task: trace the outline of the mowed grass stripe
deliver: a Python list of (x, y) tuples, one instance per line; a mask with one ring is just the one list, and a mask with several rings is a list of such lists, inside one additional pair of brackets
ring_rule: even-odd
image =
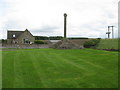
[[(57, 88), (64, 86), (65, 87), (75, 87), (79, 86), (77, 84), (73, 79), (74, 78), (69, 77), (70, 73), (72, 74), (74, 72), (70, 72), (74, 70), (73, 69), (73, 68), (71, 70), (70, 65), (72, 67), (74, 66), (64, 63), (66, 62), (61, 62), (64, 60), (62, 60), (63, 58), (59, 60), (57, 60), (59, 59), (54, 57), (55, 56), (55, 53), (51, 53), (53, 52), (49, 53), (47, 52), (47, 56), (46, 54), (36, 53), (34, 54), (37, 56), (39, 56), (35, 58), (37, 58), (37, 59), (33, 61), (36, 68), (40, 68), (38, 69), (37, 69), (40, 74), (41, 78), (42, 76), (42, 81), (47, 88), (53, 87), (52, 88), (58, 87)], [(71, 84), (69, 81), (70, 79), (72, 82)], [(58, 63), (53, 63), (56, 62), (56, 59)], [(46, 52), (42, 51), (45, 53), (46, 53)], [(42, 55), (42, 58), (39, 58), (41, 57)], [(69, 70), (68, 72), (68, 68), (69, 68)], [(76, 69), (76, 68), (74, 69), (75, 71)], [(68, 66), (69, 66), (70, 67), (66, 67)], [(54, 56), (52, 57), (50, 56)]]
[[(42, 85), (41, 80), (36, 69), (35, 68), (32, 61), (31, 56), (34, 56), (34, 54), (30, 55), (32, 54), (29, 54), (29, 50), (28, 52), (22, 51), (20, 51), (18, 54), (19, 54), (19, 58), (19, 61), (18, 61), (20, 64), (22, 75), (23, 80), (24, 82), (24, 86), (27, 88), (39, 88), (43, 87), (43, 83)], [(21, 53), (20, 55), (19, 53)]]
[[(114, 85), (113, 81), (116, 80), (116, 84), (118, 81), (116, 78), (118, 77), (118, 53), (116, 52), (112, 52), (96, 50), (89, 49), (88, 51), (87, 49), (88, 53), (87, 51), (88, 55), (87, 53), (86, 56), (83, 57), (81, 54), (76, 56), (77, 55), (73, 55), (72, 57), (73, 52), (72, 54), (70, 53), (72, 55), (65, 55), (67, 56), (63, 58), (69, 58), (69, 63), (71, 59), (72, 62), (74, 62), (78, 64), (78, 66), (82, 66), (81, 65), (87, 68), (89, 67), (90, 68), (86, 70), (89, 70), (85, 73), (89, 75), (90, 73), (94, 75), (91, 77), (92, 79), (96, 77), (96, 76), (101, 78), (97, 78), (99, 79), (97, 80), (96, 81), (95, 84), (97, 84), (97, 81), (99, 82), (99, 81), (103, 80), (103, 79), (107, 81), (111, 78), (111, 81), (108, 83), (104, 85), (103, 86), (103, 87), (108, 85), (109, 87), (109, 84), (112, 84), (114, 87), (115, 83)], [(108, 56), (106, 58), (102, 56), (101, 58), (101, 54), (105, 54), (105, 56), (107, 52)], [(102, 74), (106, 77), (102, 78), (101, 77)], [(90, 54), (89, 50), (92, 52)], [(96, 56), (97, 55), (98, 58), (95, 58)], [(104, 80), (103, 84), (105, 82)], [(86, 53), (81, 53), (84, 54)], [(117, 87), (117, 83), (116, 85)], [(112, 56), (109, 56), (110, 55)]]
[[(59, 58), (60, 59), (60, 57), (58, 57), (59, 56), (60, 52), (57, 53), (57, 56), (56, 53), (53, 53), (52, 52), (50, 53), (51, 55), (48, 55), (48, 52), (47, 52), (47, 58), (54, 58), (54, 60), (51, 60), (51, 61), (56, 62), (56, 61), (54, 61), (54, 60), (58, 60), (57, 63), (59, 60), (57, 58)], [(87, 74), (90, 74), (90, 70), (93, 70), (92, 74), (94, 75), (93, 72), (95, 73), (96, 76), (96, 71), (101, 71), (99, 69), (98, 70), (97, 69), (96, 70), (94, 70), (96, 67), (93, 68), (92, 69), (88, 69), (89, 73), (87, 71), (86, 76)], [(64, 61), (65, 64), (64, 57), (63, 57), (65, 55), (63, 54), (63, 56), (60, 56), (64, 58), (59, 61)], [(91, 68), (92, 67), (86, 64), (86, 66), (89, 66)], [(107, 75), (111, 76), (111, 75), (109, 75), (108, 72)], [(60, 64), (63, 65), (65, 67), (66, 65)], [(59, 65), (59, 64), (55, 64), (55, 65)], [(48, 61), (47, 61), (48, 62), (49, 60), (47, 59)], [(55, 58), (56, 56), (57, 58)], [(61, 63), (61, 62), (58, 62)], [(70, 65), (70, 64), (67, 64)], [(71, 65), (72, 68), (72, 65)], [(104, 70), (101, 70), (104, 71)], [(100, 75), (100, 74), (97, 74)], [(52, 55), (52, 54), (54, 54)], [(69, 68), (71, 70), (71, 69)], [(99, 84), (99, 82), (98, 83)], [(103, 87), (105, 87), (103, 86)], [(50, 57), (49, 57), (50, 56)], [(68, 63), (69, 63), (69, 62)], [(81, 64), (82, 64), (82, 63)], [(87, 67), (88, 68), (88, 67)], [(73, 70), (72, 70), (73, 71)], [(81, 70), (80, 70), (81, 71)], [(98, 72), (97, 73), (98, 73)], [(101, 73), (102, 74), (102, 73)], [(106, 73), (105, 73), (106, 74)], [(68, 75), (69, 76), (69, 75)], [(84, 75), (85, 76), (85, 75)], [(106, 75), (105, 76), (106, 76)], [(109, 78), (109, 77), (108, 77)], [(84, 84), (85, 85), (85, 84)], [(89, 84), (90, 85), (90, 84)], [(106, 85), (107, 86), (107, 85)], [(91, 87), (91, 86), (90, 86)]]
[[(118, 53), (116, 52), (109, 52), (98, 50), (89, 49), (75, 50), (65, 50), (45, 49), (31, 49), (29, 50), (12, 51), (15, 52), (10, 54), (14, 55), (14, 58), (18, 60), (14, 60), (14, 77), (15, 75), (14, 83), (14, 87), (25, 87), (32, 88), (36, 87), (37, 88), (41, 87), (48, 88), (97, 88), (111, 88), (118, 87), (117, 82), (118, 78), (117, 80), (117, 63), (118, 59), (117, 57)], [(10, 60), (7, 58), (3, 58), (7, 60), (5, 61)], [(11, 51), (6, 51), (6, 53), (9, 53)], [(102, 56), (107, 56), (106, 55), (110, 57), (104, 57)], [(8, 54), (4, 55), (5, 56)], [(3, 63), (6, 64), (8, 63)], [(3, 85), (6, 86), (8, 85)]]
[[(37, 73), (35, 68), (34, 67), (30, 58), (31, 55), (28, 54), (29, 51), (25, 52), (24, 49), (22, 52), (22, 50), (20, 51), (11, 51), (13, 56), (9, 56), (8, 54), (5, 55), (10, 57), (9, 58), (9, 59), (10, 60), (6, 59), (8, 61), (3, 62), (3, 65), (9, 65), (7, 66), (2, 66), (4, 67), (3, 70), (4, 74), (3, 72), (3, 88), (20, 88), (18, 87), (25, 88), (32, 88), (43, 87), (40, 79)], [(6, 58), (3, 55), (4, 59)], [(13, 62), (12, 62), (13, 60), (15, 61)], [(26, 58), (27, 56), (27, 60)], [(15, 60), (13, 59), (15, 58)], [(8, 86), (5, 86), (6, 85)]]
[[(97, 74), (100, 78), (102, 73), (103, 74), (105, 74), (106, 78), (106, 80), (107, 82), (109, 78), (110, 80), (110, 78), (114, 80), (116, 80), (114, 79), (118, 76), (117, 73), (117, 69), (116, 70), (112, 72), (112, 75), (111, 72), (107, 72), (110, 70), (106, 69), (105, 65), (104, 67), (99, 65), (103, 65), (98, 63), (98, 65), (93, 63), (94, 62), (89, 62), (89, 58), (91, 57), (84, 59), (77, 58), (79, 57), (75, 55), (76, 56), (76, 60), (73, 54), (73, 56), (71, 55), (68, 54), (70, 53), (65, 53), (67, 54), (61, 54), (63, 55), (58, 58), (63, 57), (62, 61), (63, 60), (66, 60), (63, 62), (67, 62), (72, 66), (73, 65), (79, 67), (81, 67), (81, 65), (87, 68), (85, 71), (86, 71), (86, 75), (85, 73), (84, 76), (89, 76), (90, 75), (89, 79), (91, 76), (92, 80)], [(101, 87), (104, 87), (108, 85), (106, 83), (104, 86), (104, 84), (101, 84)], [(96, 82), (94, 83), (90, 82), (89, 85), (92, 84), (92, 85), (97, 84)], [(100, 80), (99, 79), (98, 77), (99, 82), (98, 80), (98, 86), (100, 81), (101, 82), (101, 80), (103, 80), (101, 77)], [(78, 60), (81, 62), (78, 63), (77, 61), (77, 63), (73, 61)], [(113, 68), (117, 68), (117, 65), (117, 64), (113, 65), (116, 66)], [(112, 81), (111, 80), (110, 84), (114, 83)], [(114, 77), (114, 72), (116, 75), (116, 77)], [(87, 83), (89, 81), (86, 81), (86, 85)], [(55, 56), (59, 57), (57, 55), (57, 54)], [(102, 83), (106, 82), (104, 81), (102, 82)], [(102, 58), (103, 60), (105, 59), (103, 58)], [(103, 73), (100, 72), (101, 70), (102, 72)], [(66, 57), (63, 56), (65, 55)], [(94, 60), (96, 60), (95, 58)], [(88, 68), (89, 66), (89, 70)], [(91, 85), (90, 87), (92, 87)], [(116, 81), (117, 83), (117, 80)], [(114, 87), (114, 84), (113, 85)]]
[[(108, 70), (110, 67), (111, 66), (116, 66), (117, 68), (118, 58), (118, 53), (115, 53), (115, 55), (111, 54), (111, 52), (106, 51), (108, 52), (106, 52), (98, 50), (91, 50), (91, 49), (89, 50), (91, 51), (87, 50), (87, 53), (82, 52), (82, 50), (76, 50), (72, 52), (69, 52), (69, 49), (68, 52), (64, 53), (62, 51), (62, 53), (58, 51), (59, 52), (54, 53), (54, 55), (51, 54), (50, 56), (52, 56), (51, 58), (59, 57), (60, 60), (60, 58), (68, 60), (68, 63), (72, 62), (75, 66), (75, 64), (82, 68), (86, 69), (85, 68), (87, 67), (83, 66), (83, 68), (82, 65), (87, 65), (85, 66), (89, 65), (87, 66), (91, 65), (90, 67), (92, 66), (94, 68), (106, 69), (108, 72)], [(77, 53), (80, 55), (76, 55), (76, 51)], [(109, 55), (111, 55), (113, 56), (109, 57)], [(111, 60), (112, 60), (114, 62), (111, 62)], [(107, 65), (109, 65), (108, 67), (107, 69)], [(86, 56), (83, 55), (86, 54)], [(105, 55), (107, 54), (108, 56)], [(97, 56), (97, 61), (96, 59)], [(112, 59), (110, 58), (113, 57), (112, 58)], [(104, 55), (106, 56), (103, 56)]]
[[(70, 58), (71, 61), (72, 59), (75, 61), (74, 58), (80, 58), (78, 59), (77, 60), (79, 64), (79, 61), (84, 60), (83, 61), (88, 63), (95, 64), (95, 66), (99, 67), (103, 67), (107, 69), (111, 67), (109, 66), (106, 66), (107, 63), (109, 63), (107, 64), (113, 66), (114, 64), (117, 68), (118, 58), (118, 52), (111, 52), (107, 51), (99, 50), (88, 49), (86, 54), (86, 51), (85, 53), (83, 52), (76, 56), (75, 53), (73, 56), (73, 52), (72, 54), (71, 52), (68, 58)], [(82, 60), (79, 60), (80, 59)]]
[(22, 60), (21, 56), (21, 52), (17, 51), (14, 52), (16, 52), (14, 56), (15, 58), (19, 58), (15, 60), (14, 63), (14, 71), (15, 75), (14, 79), (15, 77), (14, 84), (14, 88), (20, 88), (18, 87), (25, 88), (26, 87), (24, 81), (23, 72), (22, 68), (27, 68), (25, 67), (21, 67), (22, 62), (21, 64), (20, 61), (21, 60)]
[[(103, 73), (104, 75), (104, 71), (105, 73), (106, 79), (111, 79), (109, 77), (113, 78), (114, 81), (117, 76), (117, 68), (116, 70), (117, 66), (117, 59), (118, 60), (116, 56), (114, 57), (116, 58), (112, 58), (112, 60), (113, 64), (110, 64), (110, 63), (112, 62), (105, 62), (107, 61), (105, 60), (109, 61), (106, 59), (110, 59), (108, 60), (111, 61), (111, 57), (114, 56), (111, 54), (113, 54), (112, 52), (108, 52), (102, 51), (97, 50), (87, 49), (87, 52), (86, 50), (82, 51), (84, 50), (75, 50), (74, 52), (74, 50), (67, 54), (67, 51), (66, 54), (62, 54), (66, 56), (63, 58), (67, 58), (70, 62), (70, 60), (72, 61), (76, 61), (76, 60), (80, 62), (75, 62), (80, 66), (84, 65), (84, 67), (86, 67), (88, 71), (87, 71), (86, 75), (93, 74), (91, 78), (92, 79), (88, 81), (90, 81), (90, 83), (94, 81), (91, 81), (93, 79), (95, 79), (96, 75), (98, 75), (97, 77), (101, 77), (99, 78), (98, 79), (98, 80), (96, 80), (96, 82), (92, 84), (97, 84), (97, 81), (98, 81), (98, 86), (99, 86), (99, 82), (104, 79), (102, 79), (101, 76)], [(108, 54), (112, 56), (109, 58), (108, 58), (105, 59), (104, 57), (100, 58), (102, 57), (98, 54), (103, 54), (106, 53), (104, 54), (108, 53)], [(109, 68), (106, 68), (107, 66), (100, 62), (103, 62), (109, 65), (109, 63), (111, 66), (109, 66)], [(102, 86), (102, 85), (101, 83), (101, 87), (105, 87), (108, 85), (106, 84)], [(110, 67), (113, 66), (111, 67), (115, 66), (113, 67), (116, 69), (112, 70), (111, 69)], [(114, 74), (116, 74), (116, 77), (114, 77)], [(110, 73), (111, 71), (113, 71), (112, 74)], [(98, 71), (102, 71), (102, 73), (101, 72)], [(108, 71), (110, 71), (109, 74)], [(105, 81), (101, 82), (104, 83), (104, 82)], [(93, 63), (96, 62), (98, 63)], [(100, 68), (103, 67), (102, 69)], [(111, 81), (110, 84), (112, 83)], [(83, 64), (82, 62), (83, 60)], [(90, 61), (90, 65), (89, 63)], [(115, 61), (116, 63), (114, 63)], [(108, 78), (107, 76), (108, 74)], [(105, 80), (107, 81), (109, 80), (107, 80)], [(88, 82), (87, 80), (86, 82)], [(105, 67), (105, 70), (104, 69)], [(117, 80), (116, 81), (117, 83)]]
[[(63, 58), (61, 58), (62, 56), (59, 57), (59, 52), (58, 53), (52, 53), (53, 52), (49, 53), (49, 52), (47, 52), (47, 56), (46, 57), (47, 57), (47, 59), (45, 57), (43, 57), (43, 55), (42, 56), (43, 58), (44, 58), (44, 61), (47, 60), (47, 62), (52, 62), (52, 63), (55, 63), (54, 65), (56, 66), (60, 66), (63, 65), (65, 68), (66, 66), (65, 64), (67, 60), (68, 65), (70, 65), (70, 67), (66, 67), (69, 68), (71, 70), (71, 68), (70, 67), (72, 67), (73, 68), (72, 65), (76, 66), (77, 65), (77, 66), (81, 66), (74, 63), (74, 64), (70, 62), (70, 60), (69, 61), (67, 59), (64, 59), (64, 57)], [(55, 60), (57, 60), (57, 62), (59, 62), (60, 64), (57, 64)], [(94, 68), (96, 68), (96, 67), (92, 68), (92, 70), (94, 70)], [(63, 60), (64, 64), (62, 63)], [(61, 67), (58, 67), (61, 68)], [(90, 70), (90, 69), (87, 69)], [(97, 72), (97, 69), (96, 69)], [(53, 58), (55, 58), (53, 59)], [(82, 64), (84, 64), (82, 63)], [(44, 70), (45, 71), (45, 69)], [(82, 72), (82, 73), (84, 73)], [(37, 55), (38, 56), (38, 55)], [(57, 57), (57, 58), (56, 57)], [(40, 60), (41, 60), (41, 59)], [(60, 59), (60, 60), (59, 60)], [(60, 61), (60, 62), (59, 62)], [(93, 64), (92, 64), (93, 65)], [(45, 65), (46, 66), (46, 65)], [(87, 66), (87, 65), (86, 65)], [(96, 65), (95, 65), (96, 66)], [(43, 66), (42, 66), (43, 67)], [(90, 66), (91, 67), (91, 66)], [(98, 69), (99, 70), (99, 69)], [(80, 70), (81, 71), (81, 70)], [(95, 71), (94, 71), (95, 72)], [(69, 76), (69, 75), (68, 76)]]
[[(116, 72), (117, 70), (118, 69), (114, 67), (119, 67), (117, 66), (118, 62), (118, 53), (114, 53), (110, 54), (112, 53), (108, 51), (106, 52), (98, 50), (90, 50), (92, 51), (87, 53), (89, 54), (85, 54), (87, 55), (85, 56), (82, 55), (86, 53), (80, 53), (80, 54), (76, 56), (74, 53), (66, 54), (64, 58), (68, 58), (70, 62), (71, 61), (74, 62), (78, 64), (80, 65), (78, 66), (84, 65), (95, 68), (98, 68), (102, 70), (102, 69), (108, 71), (112, 72), (111, 71), (110, 68), (115, 70)], [(97, 52), (96, 53), (91, 54), (91, 52), (92, 52)], [(101, 51), (99, 52), (96, 51)], [(97, 56), (97, 61), (96, 59)]]
[[(106, 81), (111, 78), (112, 79), (110, 83), (111, 85), (115, 79), (116, 80), (116, 84), (117, 82), (116, 78), (118, 77), (118, 68), (117, 70), (118, 64), (117, 65), (118, 61), (118, 54), (119, 53), (115, 52), (102, 51), (98, 50), (97, 51), (95, 50), (90, 49), (86, 51), (89, 51), (87, 52), (88, 54), (83, 53), (85, 58), (79, 57), (83, 55), (79, 55), (73, 53), (79, 50), (74, 51), (73, 49), (73, 51), (71, 50), (72, 51), (67, 57), (67, 51), (66, 54), (61, 54), (64, 55), (62, 56), (60, 57), (66, 58), (69, 60), (69, 63), (71, 59), (73, 61), (77, 60), (78, 61), (78, 60), (81, 62), (78, 62), (76, 63), (80, 65), (79, 66), (84, 65), (86, 66), (83, 66), (87, 68), (90, 73), (92, 69), (92, 72), (93, 70), (92, 75), (94, 72), (96, 77), (96, 72), (98, 76), (101, 77), (100, 75), (105, 74), (106, 78)], [(106, 56), (106, 52), (109, 56), (110, 55), (109, 57), (105, 58), (102, 56), (101, 58), (101, 54), (105, 54)], [(80, 54), (82, 50), (80, 50), (79, 52)], [(84, 61), (84, 63), (80, 63), (82, 62), (80, 61)], [(95, 58), (96, 56), (100, 58)], [(102, 62), (104, 63), (100, 63), (100, 61)], [(65, 57), (63, 57), (63, 56), (65, 55)], [(72, 58), (68, 59), (70, 57)], [(100, 60), (99, 61), (99, 62), (96, 61)], [(93, 63), (96, 62), (98, 63)], [(104, 84), (103, 87), (105, 86)], [(89, 64), (90, 62), (90, 66)], [(108, 67), (109, 65), (109, 69)], [(103, 80), (102, 78), (101, 80)], [(116, 85), (117, 87), (117, 83)], [(89, 52), (90, 51), (92, 52)], [(106, 85), (107, 87), (107, 84)], [(114, 84), (113, 85), (114, 87)]]
[[(60, 76), (64, 76), (56, 79), (61, 83), (64, 82), (65, 83), (64, 87), (69, 88), (69, 87), (76, 88), (74, 87), (81, 88), (85, 88), (87, 86), (88, 87), (92, 87), (93, 86), (90, 82), (88, 86), (87, 82), (84, 84), (80, 84), (84, 82), (83, 78), (87, 75), (86, 74), (85, 72), (87, 71), (87, 68), (77, 64), (78, 63), (75, 63), (68, 59), (70, 58), (66, 57), (65, 59), (64, 55), (65, 55), (67, 54), (63, 54), (63, 56), (62, 56), (57, 53), (58, 54), (54, 53), (54, 55), (55, 56), (51, 55), (49, 56), (54, 56), (52, 58), (54, 58), (58, 60), (59, 59), (60, 60), (59, 64), (62, 64), (62, 69), (61, 67), (57, 67), (60, 68), (61, 68), (62, 72), (61, 74), (63, 74)], [(74, 83), (69, 83), (69, 82), (73, 82)], [(56, 63), (55, 65), (57, 66)], [(60, 71), (59, 69), (57, 70)], [(64, 73), (63, 71), (64, 69)]]
[[(14, 56), (14, 52), (9, 53), (7, 52), (3, 52), (2, 55), (3, 56), (2, 59), (3, 59), (2, 62), (2, 88), (14, 88), (14, 60), (15, 60)], [(9, 57), (9, 58), (8, 59), (8, 57)]]

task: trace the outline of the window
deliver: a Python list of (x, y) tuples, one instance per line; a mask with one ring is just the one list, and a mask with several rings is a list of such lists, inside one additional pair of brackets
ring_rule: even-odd
[(13, 34), (13, 38), (15, 38), (15, 34)]
[(31, 42), (27, 39), (24, 39), (24, 44), (29, 44)]

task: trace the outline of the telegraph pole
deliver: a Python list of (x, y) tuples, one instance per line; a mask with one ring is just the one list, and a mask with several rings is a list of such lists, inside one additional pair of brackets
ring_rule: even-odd
[(110, 30), (109, 32), (110, 26), (108, 26), (108, 32), (105, 33), (108, 34), (108, 40), (110, 37), (110, 32), (111, 34)]
[(64, 38), (66, 38), (66, 33), (67, 25), (66, 27), (67, 21), (67, 15), (68, 14), (64, 13)]
[(109, 33), (110, 28), (112, 28), (112, 39), (111, 38), (112, 42), (112, 50), (114, 47), (114, 39), (113, 41), (114, 37), (114, 31), (113, 30), (114, 26), (108, 26), (108, 31), (106, 34), (108, 34), (108, 38), (110, 38), (109, 34), (111, 33), (110, 31)]
[(114, 38), (114, 31), (113, 30), (114, 26), (108, 26), (108, 32), (105, 34), (108, 34), (108, 38), (110, 38), (110, 32), (111, 34), (110, 29), (111, 27), (112, 29), (112, 38)]

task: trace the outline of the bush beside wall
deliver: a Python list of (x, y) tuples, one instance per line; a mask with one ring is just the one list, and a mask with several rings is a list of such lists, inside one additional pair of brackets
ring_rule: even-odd
[(85, 42), (84, 45), (85, 48), (89, 48), (97, 46), (100, 41), (100, 38), (96, 39), (92, 39), (88, 41)]
[(35, 40), (34, 43), (37, 44), (48, 44), (42, 40)]
[(0, 39), (0, 43), (5, 44), (7, 43), (7, 40), (6, 39), (2, 39), (1, 41)]

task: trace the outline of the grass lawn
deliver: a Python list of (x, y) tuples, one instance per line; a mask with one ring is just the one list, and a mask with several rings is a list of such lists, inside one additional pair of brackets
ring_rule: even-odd
[(46, 49), (20, 49), (22, 50), (9, 51), (11, 50), (7, 51), (7, 50), (2, 52), (3, 64), (3, 81), (2, 79), (3, 88), (117, 88), (118, 86), (118, 52), (114, 52), (99, 50), (90, 49), (74, 50), (66, 50)]

